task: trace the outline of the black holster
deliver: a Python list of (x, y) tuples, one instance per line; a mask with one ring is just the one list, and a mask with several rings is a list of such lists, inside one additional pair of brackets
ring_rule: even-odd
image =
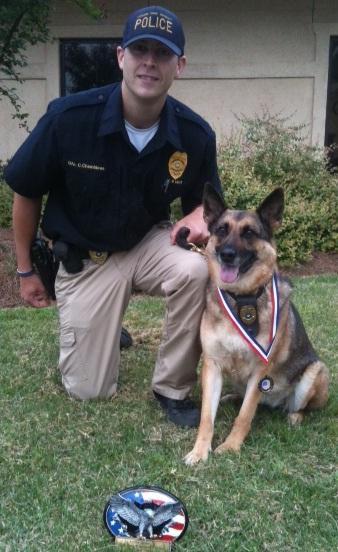
[(34, 268), (41, 280), (49, 296), (55, 301), (55, 280), (59, 265), (58, 261), (54, 258), (53, 253), (49, 246), (47, 240), (40, 238), (36, 238), (33, 242), (31, 248), (31, 257)]
[(55, 241), (53, 244), (53, 253), (56, 260), (62, 263), (66, 271), (73, 274), (80, 272), (83, 268), (83, 260), (84, 256), (82, 252), (75, 246), (66, 243), (62, 241)]

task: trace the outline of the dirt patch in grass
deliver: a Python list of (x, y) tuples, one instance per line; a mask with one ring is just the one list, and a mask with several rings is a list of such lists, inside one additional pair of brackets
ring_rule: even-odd
[[(20, 297), (19, 288), (19, 280), (15, 273), (16, 267), (14, 242), (12, 229), (0, 229), (0, 308), (6, 308), (20, 306), (24, 304)], [(310, 262), (281, 271), (289, 276), (307, 276), (325, 274), (338, 274), (338, 253), (327, 253), (315, 252)]]
[(306, 263), (298, 265), (294, 267), (282, 270), (282, 272), (290, 276), (307, 276), (329, 274), (338, 274), (338, 253), (332, 253), (314, 252), (312, 255), (312, 259)]

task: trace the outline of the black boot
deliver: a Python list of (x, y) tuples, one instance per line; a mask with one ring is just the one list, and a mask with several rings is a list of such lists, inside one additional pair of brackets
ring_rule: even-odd
[(129, 333), (126, 329), (122, 327), (120, 339), (120, 349), (125, 349), (130, 347), (133, 345), (133, 341), (131, 336)]
[(200, 419), (200, 411), (192, 400), (186, 398), (182, 400), (172, 399), (163, 396), (154, 391), (153, 392), (154, 396), (166, 414), (168, 419), (176, 425), (184, 427), (198, 427)]

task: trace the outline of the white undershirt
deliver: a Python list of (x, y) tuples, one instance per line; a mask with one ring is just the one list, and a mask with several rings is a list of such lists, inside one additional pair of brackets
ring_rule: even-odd
[(153, 137), (157, 131), (159, 126), (159, 121), (150, 127), (145, 129), (140, 129), (135, 127), (125, 120), (125, 127), (129, 137), (130, 141), (134, 146), (138, 152), (141, 152)]

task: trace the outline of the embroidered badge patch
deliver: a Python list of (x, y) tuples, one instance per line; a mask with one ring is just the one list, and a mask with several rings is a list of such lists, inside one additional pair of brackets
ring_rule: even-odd
[(187, 166), (187, 154), (186, 152), (182, 152), (176, 151), (171, 156), (169, 160), (168, 165), (170, 175), (175, 181), (179, 179), (183, 174)]
[(86, 170), (101, 171), (105, 171), (105, 167), (100, 165), (94, 164), (90, 164), (83, 162), (77, 162), (69, 160), (68, 159), (67, 164), (70, 167), (82, 169)]

